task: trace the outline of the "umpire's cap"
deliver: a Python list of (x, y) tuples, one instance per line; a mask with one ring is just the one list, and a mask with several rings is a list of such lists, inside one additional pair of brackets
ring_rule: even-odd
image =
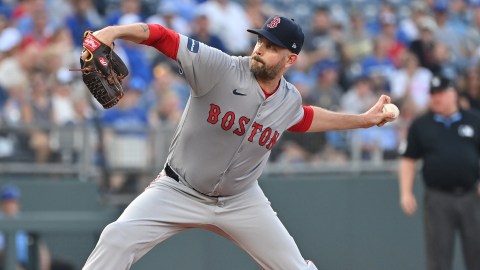
[(441, 92), (446, 90), (453, 89), (453, 84), (451, 80), (445, 77), (438, 75), (434, 75), (436, 76), (433, 76), (430, 82), (430, 94)]
[(280, 47), (289, 49), (292, 53), (299, 54), (304, 42), (304, 34), (301, 28), (293, 19), (289, 19), (285, 17), (274, 15), (269, 18), (262, 27), (261, 29), (248, 29), (247, 31), (264, 37), (276, 45)]

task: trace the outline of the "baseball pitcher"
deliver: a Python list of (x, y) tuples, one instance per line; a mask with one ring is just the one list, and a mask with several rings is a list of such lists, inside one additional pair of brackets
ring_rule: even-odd
[(297, 59), (304, 41), (304, 35), (299, 25), (291, 19), (279, 16), (271, 16), (261, 29), (247, 30), (259, 37), (250, 57), (231, 56), (159, 25), (139, 23), (117, 26), (110, 26), (93, 33), (97, 39), (108, 45), (118, 38), (153, 47), (179, 64), (191, 88), (190, 97), (171, 144), (165, 168), (159, 175), (125, 210), (119, 218), (104, 229), (95, 248), (89, 257), (83, 269), (88, 270), (114, 270), (127, 269), (156, 245), (174, 235), (190, 228), (203, 228), (219, 234), (233, 242), (251, 256), (263, 269), (284, 270), (317, 269), (313, 263), (303, 258), (295, 242), (277, 216), (257, 182), (272, 149), (286, 130), (297, 132), (316, 132), (381, 126), (394, 117), (393, 112), (382, 112), (383, 105), (390, 102), (389, 96), (381, 96), (376, 104), (368, 111), (359, 115), (342, 114), (311, 106), (302, 106), (301, 96), (295, 87), (284, 79), (283, 74)]

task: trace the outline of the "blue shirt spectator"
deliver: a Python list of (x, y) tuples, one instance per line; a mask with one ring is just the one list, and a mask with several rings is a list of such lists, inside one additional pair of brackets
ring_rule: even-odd
[[(0, 194), (1, 205), (2, 207), (0, 215), (0, 219), (10, 219), (15, 218), (18, 216), (20, 208), (19, 203), (20, 196), (20, 192), (18, 188), (12, 185), (6, 185), (2, 190)], [(26, 267), (28, 262), (29, 237), (26, 231), (20, 230), (15, 233), (16, 245), (16, 249), (17, 259), (18, 263), (24, 267)], [(4, 233), (0, 233), (0, 253), (4, 252), (6, 245), (6, 241)]]
[(105, 111), (102, 120), (106, 127), (113, 129), (116, 134), (121, 135), (134, 135), (145, 136), (145, 129), (148, 125), (148, 116), (145, 108), (140, 107), (139, 104), (140, 97), (144, 91), (147, 85), (141, 78), (136, 77), (132, 77), (129, 81), (125, 91), (124, 97), (122, 99), (116, 106)]
[(389, 78), (395, 68), (392, 60), (387, 57), (383, 58), (378, 58), (370, 56), (362, 60), (361, 63), (362, 69), (364, 74), (368, 74), (366, 75), (371, 76), (380, 75)]
[(117, 47), (117, 51), (127, 65), (129, 69), (130, 75), (128, 75), (132, 78), (141, 78), (146, 84), (150, 84), (152, 80), (153, 76), (152, 71), (152, 64), (148, 58), (147, 55), (146, 47), (136, 44), (118, 41), (116, 43)]

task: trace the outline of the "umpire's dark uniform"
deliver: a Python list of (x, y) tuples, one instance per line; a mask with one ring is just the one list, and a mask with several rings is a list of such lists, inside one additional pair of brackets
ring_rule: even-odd
[[(480, 270), (480, 197), (477, 188), (479, 178), (480, 144), (480, 117), (469, 111), (459, 110), (447, 118), (430, 111), (414, 120), (408, 132), (407, 147), (402, 157), (423, 160), (422, 174), (425, 186), (424, 206), (425, 218), (425, 227), (427, 250), (427, 261), (429, 270), (451, 270), (455, 233), (459, 231), (462, 242), (463, 253), (468, 270)], [(443, 91), (441, 87), (436, 90)]]

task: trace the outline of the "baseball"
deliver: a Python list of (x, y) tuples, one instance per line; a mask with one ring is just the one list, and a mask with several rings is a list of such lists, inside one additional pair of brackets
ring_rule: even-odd
[(398, 108), (395, 104), (389, 103), (388, 104), (384, 104), (383, 108), (383, 112), (394, 112), (395, 116), (394, 114), (394, 119), (395, 119), (399, 116), (400, 112)]

